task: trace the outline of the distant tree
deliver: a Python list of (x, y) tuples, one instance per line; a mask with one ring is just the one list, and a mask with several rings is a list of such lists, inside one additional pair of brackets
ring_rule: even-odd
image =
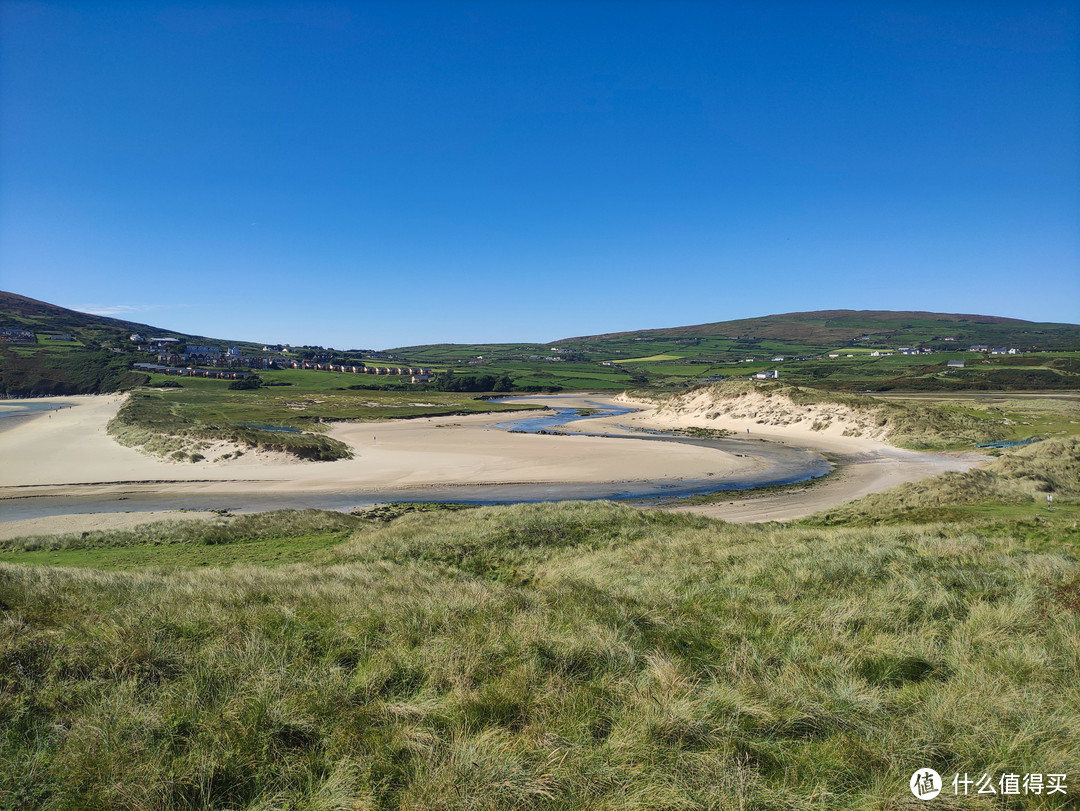
[(441, 391), (453, 391), (454, 377), (454, 373), (452, 369), (448, 369), (436, 376), (434, 382), (437, 389)]
[(247, 390), (256, 389), (260, 387), (262, 383), (261, 377), (255, 375), (235, 380), (230, 383), (228, 387), (231, 390)]

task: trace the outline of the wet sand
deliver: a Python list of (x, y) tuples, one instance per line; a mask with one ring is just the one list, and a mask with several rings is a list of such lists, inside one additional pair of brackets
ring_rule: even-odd
[[(124, 399), (119, 395), (55, 398), (72, 408), (10, 419), (15, 425), (0, 435), (0, 538), (134, 525), (158, 518), (198, 517), (199, 513), (176, 513), (170, 503), (218, 506), (231, 498), (272, 507), (348, 501), (353, 493), (377, 497), (381, 492), (422, 494), (423, 499), (467, 485), (480, 492), (528, 493), (548, 487), (555, 498), (589, 497), (603, 483), (657, 483), (674, 487), (691, 480), (722, 484), (759, 476), (776, 465), (765, 446), (776, 443), (827, 455), (839, 463), (841, 470), (802, 492), (771, 493), (728, 503), (674, 507), (732, 521), (785, 520), (809, 514), (891, 486), (949, 470), (967, 470), (983, 457), (905, 452), (874, 440), (814, 435), (810, 430), (757, 431), (741, 453), (685, 442), (635, 441), (633, 429), (679, 428), (646, 403), (634, 414), (569, 423), (566, 436), (507, 433), (494, 425), (514, 418), (506, 413), (406, 420), (377, 423), (337, 423), (329, 434), (353, 447), (354, 459), (323, 463), (298, 462), (280, 455), (249, 453), (238, 459), (190, 463), (165, 461), (119, 445), (104, 430)], [(615, 403), (609, 395), (563, 395), (521, 399), (564, 407), (585, 407)], [(30, 517), (15, 505), (51, 501), (57, 514)], [(623, 439), (579, 435), (583, 432), (623, 435)], [(166, 500), (170, 508), (153, 508)]]

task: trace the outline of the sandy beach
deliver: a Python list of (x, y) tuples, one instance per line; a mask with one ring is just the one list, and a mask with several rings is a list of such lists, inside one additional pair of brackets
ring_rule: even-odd
[[(760, 468), (760, 462), (714, 449), (696, 448), (676, 443), (641, 443), (582, 436), (553, 436), (510, 433), (493, 426), (514, 417), (505, 413), (417, 419), (375, 423), (339, 423), (331, 426), (330, 435), (352, 446), (355, 458), (330, 462), (300, 462), (278, 454), (248, 453), (236, 460), (190, 462), (169, 462), (117, 444), (106, 432), (106, 425), (124, 401), (120, 395), (55, 398), (70, 408), (9, 419), (15, 424), (0, 434), (0, 535), (80, 530), (90, 519), (60, 520), (60, 516), (23, 521), (4, 521), (5, 502), (30, 497), (86, 497), (159, 492), (177, 493), (252, 494), (363, 491), (457, 484), (583, 483), (723, 478)], [(95, 529), (108, 523), (99, 512), (92, 520)], [(117, 522), (130, 525), (131, 517), (117, 518)], [(571, 405), (578, 400), (565, 398), (561, 404)]]
[[(630, 481), (726, 476), (755, 467), (756, 462), (723, 452), (668, 443), (661, 448), (584, 436), (548, 436), (510, 433), (492, 426), (514, 418), (506, 413), (412, 419), (399, 421), (333, 424), (329, 435), (351, 446), (355, 458), (330, 462), (302, 462), (277, 454), (246, 453), (242, 458), (221, 461), (179, 462), (166, 461), (117, 444), (106, 432), (106, 425), (122, 403), (122, 396), (64, 398), (70, 409), (22, 418), (18, 426), (0, 434), (0, 456), (7, 461), (0, 471), (0, 499), (22, 494), (60, 494), (78, 487), (81, 494), (140, 483), (189, 490), (208, 488), (233, 492), (365, 489), (424, 484)], [(575, 404), (575, 399), (563, 399), (560, 404)]]
[[(675, 511), (691, 512), (736, 523), (793, 520), (908, 482), (916, 481), (950, 471), (967, 471), (991, 458), (974, 452), (933, 453), (903, 450), (871, 437), (854, 435), (857, 429), (865, 433), (857, 415), (848, 415), (845, 409), (828, 406), (808, 406), (793, 414), (792, 409), (767, 403), (766, 398), (752, 397), (739, 409), (718, 410), (706, 399), (670, 409), (620, 396), (619, 401), (640, 410), (613, 421), (605, 418), (592, 421), (591, 430), (626, 431), (623, 427), (665, 430), (699, 428), (730, 431), (734, 436), (755, 438), (820, 452), (839, 465), (835, 473), (804, 488), (796, 487), (714, 504), (661, 507)], [(823, 424), (828, 417), (829, 426), (815, 431), (813, 426)]]
[[(618, 482), (711, 479), (720, 482), (759, 471), (766, 463), (752, 456), (675, 442), (631, 441), (584, 435), (558, 436), (510, 433), (494, 426), (514, 418), (505, 414), (427, 418), (376, 423), (337, 423), (329, 434), (353, 447), (354, 459), (320, 463), (300, 462), (282, 456), (251, 453), (228, 461), (175, 462), (162, 460), (116, 443), (106, 432), (106, 426), (123, 401), (123, 395), (54, 398), (69, 408), (14, 418), (0, 434), (0, 537), (135, 525), (160, 517), (181, 515), (175, 512), (80, 512), (75, 499), (150, 493), (264, 495), (362, 491), (448, 485)], [(839, 436), (797, 425), (767, 431), (754, 423), (754, 437), (824, 452), (841, 462), (842, 470), (803, 492), (790, 492), (710, 505), (680, 508), (734, 521), (782, 520), (802, 516), (896, 484), (975, 465), (980, 457), (907, 453), (872, 439)], [(692, 427), (703, 422), (692, 414), (668, 415), (649, 404), (636, 403), (642, 410), (618, 417), (589, 420), (569, 429), (632, 435), (624, 426), (655, 429)], [(72, 514), (5, 521), (5, 506), (28, 497), (73, 498)], [(611, 396), (585, 395), (531, 400), (571, 407), (613, 402)], [(728, 425), (707, 424), (741, 433), (750, 426), (733, 419)]]

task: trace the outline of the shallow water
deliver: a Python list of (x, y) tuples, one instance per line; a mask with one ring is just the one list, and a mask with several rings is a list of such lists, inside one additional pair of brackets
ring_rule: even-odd
[[(480, 505), (578, 500), (633, 500), (694, 495), (794, 483), (820, 477), (831, 471), (831, 463), (816, 453), (784, 445), (743, 438), (692, 438), (658, 433), (628, 435), (591, 434), (615, 441), (644, 442), (675, 442), (713, 448), (766, 461), (765, 469), (741, 475), (738, 479), (690, 479), (588, 483), (537, 483), (434, 486), (334, 492), (224, 495), (188, 493), (131, 493), (125, 496), (94, 496), (32, 497), (0, 500), (0, 520), (9, 521), (75, 513), (134, 512), (178, 510), (225, 510), (240, 512), (309, 508), (344, 511), (385, 502), (430, 502)], [(580, 416), (577, 408), (554, 406), (555, 414), (527, 416), (496, 424), (502, 430), (532, 433), (556, 430), (561, 426), (603, 416), (619, 416), (635, 409), (590, 403), (588, 407), (598, 413)], [(539, 397), (506, 399), (540, 400)]]
[(69, 406), (65, 404), (46, 401), (37, 402), (31, 401), (0, 401), (0, 418), (26, 416), (37, 413), (47, 411), (55, 411)]

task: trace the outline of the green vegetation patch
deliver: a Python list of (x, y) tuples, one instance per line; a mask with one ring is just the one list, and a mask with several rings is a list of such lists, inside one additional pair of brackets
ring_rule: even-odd
[[(342, 441), (309, 432), (291, 433), (261, 429), (240, 424), (219, 413), (199, 414), (183, 407), (183, 402), (166, 394), (136, 391), (108, 424), (108, 432), (122, 444), (142, 448), (148, 452), (180, 460), (200, 461), (203, 457), (204, 443), (226, 442), (252, 449), (281, 452), (312, 461), (328, 461), (352, 457), (351, 450)], [(243, 394), (231, 391), (227, 394)]]
[(251, 449), (283, 452), (309, 461), (328, 461), (352, 457), (347, 444), (324, 435), (329, 421), (362, 421), (536, 409), (540, 406), (517, 403), (500, 403), (468, 395), (438, 392), (328, 391), (303, 391), (288, 386), (232, 391), (224, 381), (184, 379), (182, 387), (165, 391), (140, 391), (133, 393), (109, 425), (109, 432), (122, 444), (139, 447), (151, 453), (184, 461), (197, 454), (202, 459), (208, 443), (227, 442)]
[(614, 362), (618, 363), (639, 363), (654, 362), (676, 360), (680, 359), (683, 355), (660, 354), (656, 354), (645, 357), (641, 357), (626, 359), (621, 359)]
[(33, 536), (0, 542), (0, 561), (24, 564), (40, 564), (108, 569), (254, 565), (278, 565), (319, 559), (319, 552), (344, 540), (356, 529), (370, 524), (372, 518), (306, 509), (302, 511), (280, 511), (248, 515), (208, 515), (206, 520), (179, 520), (156, 522), (129, 530), (96, 531), (46, 536)]
[[(289, 808), (736, 808), (899, 807), (909, 801), (908, 779), (915, 768), (929, 765), (941, 772), (1076, 772), (1079, 768), (1080, 572), (1077, 523), (1050, 518), (1038, 545), (1001, 522), (990, 532), (971, 525), (836, 528), (727, 525), (690, 516), (643, 512), (607, 503), (567, 503), (400, 515), (389, 523), (308, 512), (227, 519), (240, 549), (252, 534), (280, 537), (343, 531), (352, 535), (303, 565), (119, 572), (0, 564), (0, 807)], [(192, 544), (204, 529), (175, 526), (142, 531), (148, 539), (188, 532)], [(135, 551), (135, 532), (107, 549)]]
[(104, 350), (91, 350), (78, 347), (31, 346), (27, 347), (0, 347), (0, 397), (23, 396), (55, 396), (128, 390), (147, 381), (147, 375), (130, 370), (127, 357)]
[(1075, 517), (1080, 506), (1080, 438), (1071, 437), (1044, 441), (1010, 451), (983, 466), (963, 473), (951, 472), (874, 494), (805, 519), (802, 523), (825, 526), (924, 523), (947, 520), (964, 520), (978, 516), (995, 519), (1066, 517)]

